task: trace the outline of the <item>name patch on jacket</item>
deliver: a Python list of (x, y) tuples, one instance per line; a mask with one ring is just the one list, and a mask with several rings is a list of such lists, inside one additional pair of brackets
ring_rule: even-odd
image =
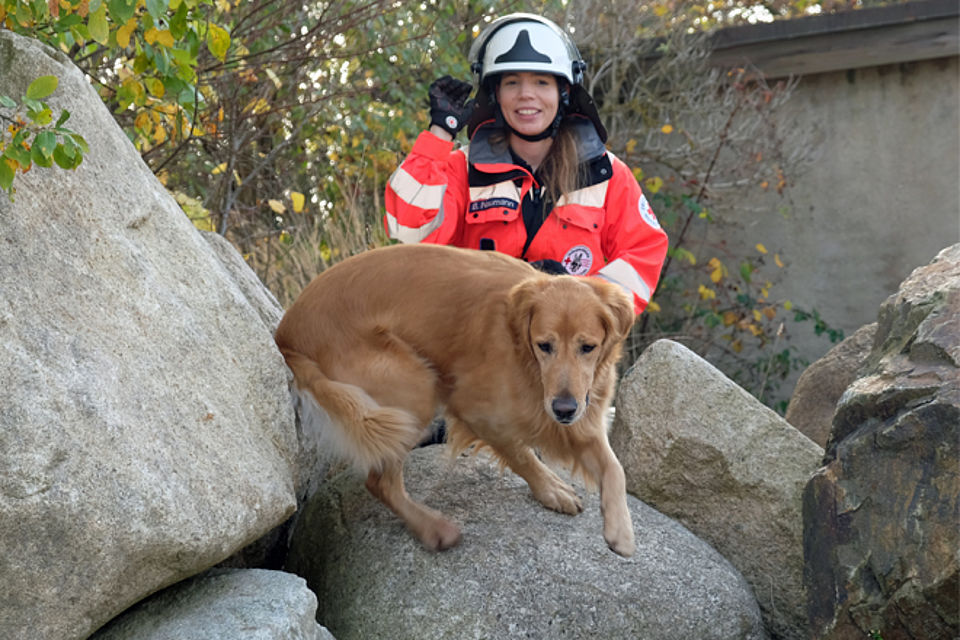
[(474, 201), (469, 204), (469, 212), (473, 213), (475, 212), (484, 211), (493, 208), (501, 208), (516, 209), (520, 206), (516, 200), (508, 198), (498, 197), (487, 199)]

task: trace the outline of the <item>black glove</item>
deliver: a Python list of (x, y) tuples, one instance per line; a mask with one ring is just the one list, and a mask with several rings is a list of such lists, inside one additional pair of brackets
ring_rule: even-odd
[(533, 267), (545, 273), (552, 275), (569, 275), (569, 272), (565, 269), (561, 263), (555, 260), (546, 259), (535, 261), (530, 263)]
[(447, 76), (443, 76), (432, 83), (429, 90), (431, 125), (436, 124), (455, 137), (458, 131), (465, 125), (476, 105), (475, 101), (467, 101), (473, 85)]

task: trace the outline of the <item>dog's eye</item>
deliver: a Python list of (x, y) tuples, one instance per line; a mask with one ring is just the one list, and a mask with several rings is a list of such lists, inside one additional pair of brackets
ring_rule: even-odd
[(580, 350), (581, 354), (588, 354), (593, 351), (596, 347), (596, 345), (589, 344), (585, 344), (580, 347)]
[(536, 344), (539, 350), (546, 354), (552, 353), (552, 344), (549, 342), (541, 342)]

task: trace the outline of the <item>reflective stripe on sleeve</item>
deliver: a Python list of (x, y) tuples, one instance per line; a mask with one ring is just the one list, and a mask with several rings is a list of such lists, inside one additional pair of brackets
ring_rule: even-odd
[(421, 242), (441, 225), (443, 220), (442, 210), (431, 220), (425, 225), (418, 227), (411, 227), (402, 225), (397, 221), (397, 217), (387, 211), (386, 218), (389, 235), (392, 239), (396, 239), (405, 244), (412, 244)]
[(637, 296), (646, 303), (649, 301), (651, 294), (651, 287), (644, 281), (633, 267), (625, 260), (618, 258), (601, 269), (597, 274), (621, 286)]
[(398, 168), (391, 177), (389, 183), (390, 187), (397, 196), (407, 204), (423, 209), (439, 209), (442, 204), (446, 185), (423, 185), (402, 168)]

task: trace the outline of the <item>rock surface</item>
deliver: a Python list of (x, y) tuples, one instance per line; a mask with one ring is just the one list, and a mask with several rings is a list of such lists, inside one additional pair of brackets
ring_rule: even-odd
[(809, 366), (799, 377), (784, 418), (802, 433), (822, 447), (826, 446), (830, 434), (833, 418), (837, 404), (845, 390), (857, 377), (872, 347), (877, 327), (876, 322), (864, 326), (830, 350), (821, 358)]
[(846, 390), (838, 406), (823, 468), (813, 477), (804, 494), (806, 569), (810, 616), (819, 638), (838, 640), (862, 636), (877, 629), (884, 638), (951, 640), (960, 635), (958, 624), (958, 561), (960, 510), (960, 243), (943, 251), (930, 265), (915, 270), (879, 310), (877, 339), (861, 376)]
[(755, 592), (771, 637), (795, 640), (808, 638), (803, 577), (801, 498), (803, 488), (823, 457), (822, 449), (692, 351), (676, 342), (661, 340), (648, 347), (621, 381), (616, 404), (617, 412), (609, 440), (625, 469), (628, 490), (655, 509), (677, 520), (716, 549), (742, 573)]
[(15, 201), (0, 197), (0, 470), (0, 638), (81, 639), (144, 596), (213, 565), (282, 522), (295, 508), (293, 463), (298, 447), (285, 367), (265, 323), (212, 250), (144, 164), (86, 79), (62, 54), (0, 28), (0, 94), (21, 96), (32, 79), (49, 73), (59, 77), (59, 89), (47, 100), (56, 114), (65, 107), (73, 115), (67, 125), (85, 137), (91, 150), (77, 171), (36, 168), (16, 178)]
[(582, 515), (571, 517), (546, 510), (533, 499), (524, 481), (511, 473), (501, 476), (493, 463), (479, 456), (449, 461), (440, 445), (416, 450), (406, 462), (409, 493), (461, 524), (464, 535), (461, 545), (441, 554), (426, 551), (405, 529), (400, 520), (367, 493), (362, 480), (347, 471), (326, 484), (307, 505), (295, 528), (288, 569), (304, 576), (319, 597), (319, 620), (340, 640), (379, 638), (430, 640), (444, 638), (656, 638), (660, 640), (758, 639), (766, 637), (755, 601), (743, 579), (729, 563), (684, 528), (630, 496), (637, 541), (637, 554), (627, 560), (608, 550), (601, 536), (602, 524), (596, 495), (588, 494)]
[(93, 635), (91, 640), (334, 640), (333, 636), (316, 622), (316, 598), (301, 578), (285, 572), (250, 569), (215, 569), (175, 585), (141, 602)]

